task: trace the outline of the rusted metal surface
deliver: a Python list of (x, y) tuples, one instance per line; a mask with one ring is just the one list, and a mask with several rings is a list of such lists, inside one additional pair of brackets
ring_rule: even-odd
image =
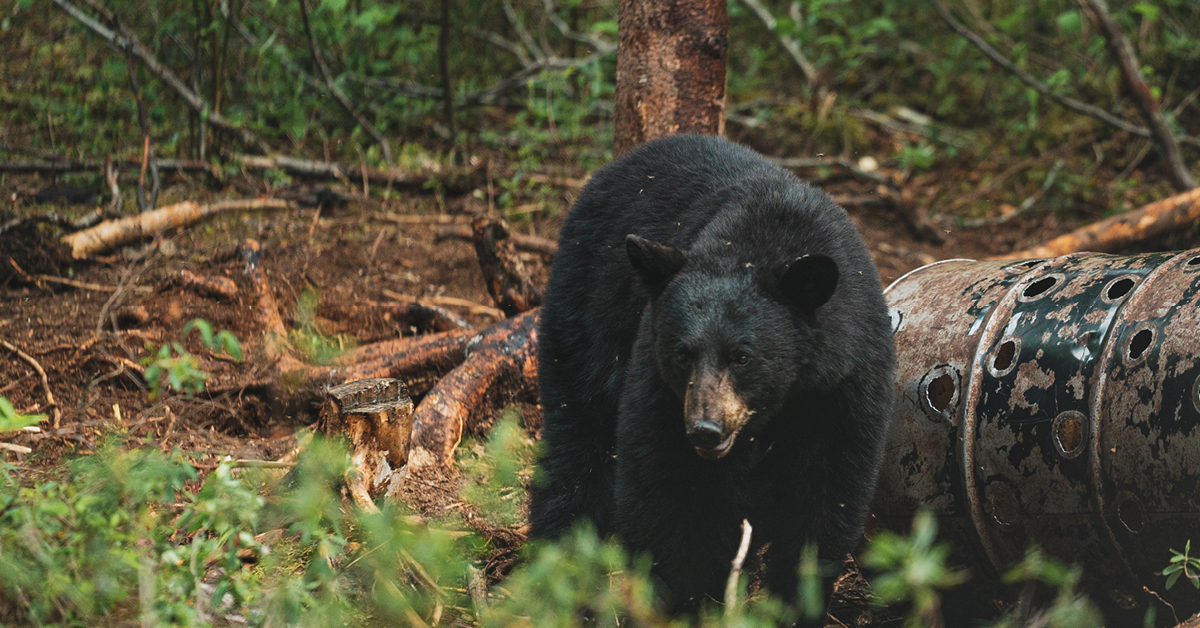
[[(1026, 262), (945, 261), (921, 268), (897, 280), (887, 291), (898, 351), (898, 412), (874, 506), (876, 525), (905, 531), (917, 507), (929, 507), (940, 519), (942, 532), (986, 589), (1034, 543), (1067, 561), (1084, 565), (1087, 585), (1110, 616), (1142, 617), (1150, 600), (1146, 587), (1170, 601), (1181, 618), (1200, 609), (1200, 599), (1188, 586), (1166, 591), (1160, 571), (1189, 538), (1200, 542), (1200, 250), (1130, 256), (1079, 254)], [(1160, 607), (1159, 620), (1170, 620), (1173, 613)]]

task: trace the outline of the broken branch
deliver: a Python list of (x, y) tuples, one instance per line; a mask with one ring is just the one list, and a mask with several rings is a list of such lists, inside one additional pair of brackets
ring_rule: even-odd
[(522, 261), (516, 256), (508, 227), (504, 220), (480, 217), (474, 221), (472, 226), (475, 249), (486, 284), (495, 304), (510, 317), (540, 305), (542, 300), (542, 291), (532, 283)]
[(33, 357), (16, 346), (0, 338), (0, 346), (4, 346), (30, 365), (38, 374), (41, 380), (47, 402), (47, 407), (53, 408), (53, 426), (56, 430), (60, 424), (61, 412), (50, 388), (47, 375), (41, 364)]

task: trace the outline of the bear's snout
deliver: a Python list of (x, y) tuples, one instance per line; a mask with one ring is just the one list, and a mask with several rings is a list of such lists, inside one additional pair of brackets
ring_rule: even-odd
[(753, 413), (733, 388), (733, 383), (727, 373), (703, 373), (688, 384), (684, 402), (686, 435), (699, 456), (709, 460), (716, 460), (725, 456), (731, 448), (737, 435)]

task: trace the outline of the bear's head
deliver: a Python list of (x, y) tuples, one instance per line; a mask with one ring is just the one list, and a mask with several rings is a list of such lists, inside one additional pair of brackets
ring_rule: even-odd
[(650, 294), (654, 353), (660, 375), (683, 403), (686, 436), (699, 455), (713, 461), (728, 454), (740, 433), (757, 434), (784, 405), (800, 375), (818, 357), (810, 356), (818, 309), (832, 297), (839, 283), (839, 265), (826, 255), (804, 255), (761, 269), (750, 263), (709, 265), (700, 260), (689, 264), (688, 253), (629, 234), (626, 240), (627, 255)]

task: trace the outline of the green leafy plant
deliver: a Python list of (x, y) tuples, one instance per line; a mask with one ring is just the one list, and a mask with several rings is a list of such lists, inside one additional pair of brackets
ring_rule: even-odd
[(965, 582), (968, 574), (951, 568), (945, 563), (950, 549), (945, 543), (936, 543), (937, 525), (933, 514), (927, 510), (920, 510), (914, 518), (911, 535), (906, 537), (885, 530), (871, 540), (863, 561), (866, 566), (880, 571), (881, 575), (871, 583), (880, 603), (912, 602), (912, 613), (905, 623), (905, 627), (940, 624), (941, 592)]
[(206, 320), (197, 318), (187, 323), (183, 328), (179, 341), (166, 342), (156, 350), (148, 343), (146, 348), (153, 354), (142, 359), (141, 363), (146, 366), (144, 378), (149, 386), (151, 398), (156, 398), (165, 384), (168, 389), (185, 392), (190, 396), (203, 390), (205, 383), (212, 375), (202, 370), (198, 358), (187, 350), (184, 344), (193, 330), (198, 332), (201, 345), (215, 354), (223, 352), (235, 361), (240, 361), (243, 357), (240, 343), (230, 331), (224, 329), (214, 334), (211, 324)]
[[(1020, 585), (1024, 590), (1015, 609), (996, 624), (995, 628), (1018, 628), (1033, 624), (1046, 626), (1050, 628), (1099, 628), (1105, 624), (1098, 610), (1087, 597), (1078, 593), (1078, 586), (1082, 573), (1078, 566), (1069, 566), (1058, 560), (1044, 555), (1040, 548), (1034, 546), (1027, 551), (1023, 560), (1012, 567), (1003, 577), (1007, 584)], [(1037, 613), (1040, 617), (1038, 621), (1030, 621), (1034, 613), (1031, 603), (1035, 586), (1039, 583), (1052, 587), (1057, 591), (1054, 600), (1049, 607)]]
[(468, 439), (460, 447), (459, 462), (466, 478), (462, 491), (463, 500), (486, 514), (493, 523), (509, 527), (519, 525), (524, 518), (523, 510), (527, 484), (533, 473), (537, 449), (534, 442), (521, 427), (519, 411), (514, 407), (508, 407), (493, 427), (487, 439)]
[(344, 335), (326, 335), (317, 327), (317, 310), (320, 300), (319, 293), (310, 287), (301, 291), (297, 302), (295, 318), (296, 328), (289, 332), (289, 342), (303, 354), (307, 361), (317, 364), (328, 364), (356, 345), (354, 338)]
[(1200, 557), (1190, 556), (1190, 538), (1185, 544), (1185, 550), (1181, 552), (1171, 549), (1172, 556), (1169, 565), (1162, 571), (1163, 575), (1167, 577), (1165, 587), (1169, 590), (1182, 574), (1196, 589), (1200, 589)]
[(28, 415), (18, 413), (7, 398), (0, 396), (0, 433), (17, 430), (27, 426), (34, 425), (43, 420), (46, 419), (46, 415)]

